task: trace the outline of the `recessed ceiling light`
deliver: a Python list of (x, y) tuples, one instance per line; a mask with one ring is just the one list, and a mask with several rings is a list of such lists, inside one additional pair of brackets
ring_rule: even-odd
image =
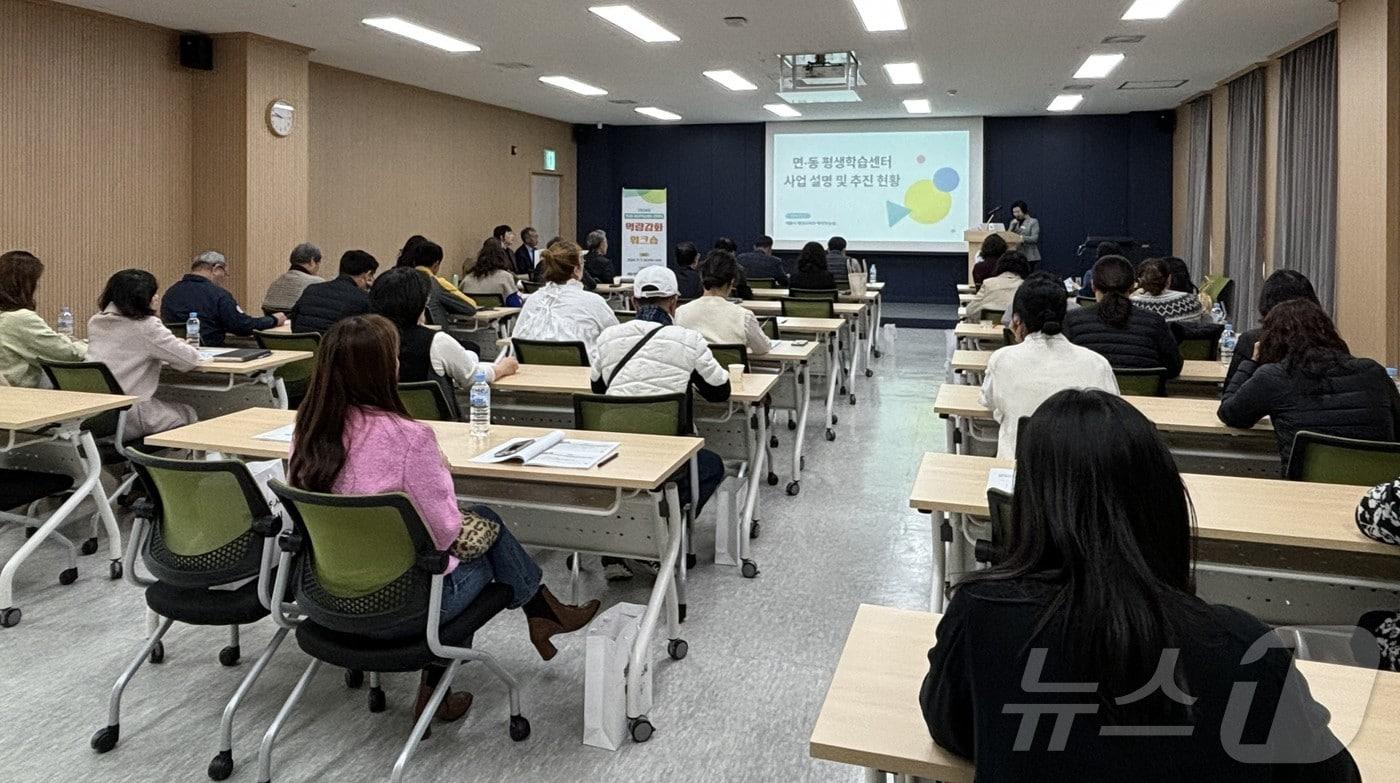
[(867, 31), (871, 32), (902, 31), (908, 29), (900, 0), (854, 0), (858, 12)]
[(680, 115), (655, 107), (638, 107), (633, 110), (639, 113), (659, 120), (668, 121), (678, 121), (682, 119)]
[(750, 91), (759, 89), (756, 85), (744, 78), (732, 70), (703, 71), (703, 75), (733, 91)]
[(903, 102), (906, 111), (912, 114), (928, 114), (932, 112), (931, 100), (925, 99), (908, 99)]
[(1077, 94), (1062, 94), (1053, 99), (1047, 108), (1053, 112), (1066, 112), (1071, 111), (1078, 107), (1083, 100), (1085, 96)]
[(586, 96), (597, 96), (606, 95), (607, 91), (566, 76), (542, 76), (539, 81)]
[(763, 108), (768, 111), (780, 117), (789, 118), (801, 117), (801, 113), (790, 105), (783, 103), (777, 103), (773, 104), (765, 104)]
[(914, 85), (923, 84), (923, 79), (918, 62), (908, 62), (906, 63), (886, 63), (884, 67), (893, 85)]
[(1107, 77), (1124, 59), (1124, 55), (1120, 53), (1113, 54), (1095, 54), (1088, 57), (1075, 74), (1073, 78), (1078, 79), (1095, 79)]
[(1181, 4), (1182, 0), (1136, 0), (1123, 16), (1122, 20), (1145, 20), (1166, 18)]
[(481, 47), (397, 17), (372, 17), (363, 19), (361, 23), (452, 53), (479, 52)]
[(1125, 81), (1117, 88), (1120, 90), (1142, 90), (1165, 89), (1175, 89), (1184, 86), (1188, 80), (1184, 79), (1165, 80)]
[(645, 42), (654, 43), (680, 41), (679, 37), (629, 5), (590, 6), (590, 11)]

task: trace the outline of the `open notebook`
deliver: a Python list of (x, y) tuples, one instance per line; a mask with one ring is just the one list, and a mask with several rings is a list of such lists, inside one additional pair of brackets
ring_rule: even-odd
[(563, 432), (557, 430), (536, 438), (516, 438), (475, 457), (470, 461), (480, 464), (491, 464), (515, 461), (527, 466), (585, 470), (600, 465), (618, 451), (620, 443), (611, 442), (566, 439)]

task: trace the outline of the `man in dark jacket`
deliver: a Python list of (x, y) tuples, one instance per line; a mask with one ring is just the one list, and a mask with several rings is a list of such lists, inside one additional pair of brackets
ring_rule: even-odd
[(834, 236), (829, 239), (828, 245), (827, 262), (828, 270), (841, 288), (845, 286), (849, 269), (849, 258), (846, 253), (848, 244), (846, 239), (840, 236)]
[(618, 274), (613, 261), (606, 255), (609, 247), (605, 232), (600, 229), (589, 233), (586, 239), (586, 254), (583, 259), (586, 273), (595, 281), (592, 288), (585, 283), (585, 288), (591, 290), (599, 283), (611, 283)]
[(532, 275), (538, 263), (541, 252), (538, 247), (539, 241), (539, 235), (536, 229), (532, 227), (525, 227), (520, 234), (522, 245), (514, 251), (515, 271), (517, 275)]
[(197, 313), (200, 320), (202, 345), (210, 347), (224, 347), (228, 333), (246, 337), (252, 335), (254, 331), (270, 329), (287, 322), (286, 317), (280, 313), (266, 317), (251, 317), (243, 310), (231, 293), (221, 286), (228, 274), (228, 262), (224, 255), (215, 251), (205, 251), (194, 259), (190, 272), (166, 291), (161, 303), (161, 319), (167, 323), (185, 323), (192, 313)]
[(291, 319), (293, 331), (297, 333), (324, 333), (341, 319), (370, 312), (368, 293), (379, 265), (373, 255), (361, 250), (351, 250), (343, 254), (340, 260), (339, 275), (334, 280), (308, 287), (292, 309)]
[(736, 259), (748, 278), (767, 279), (772, 278), (778, 288), (788, 288), (789, 279), (780, 259), (773, 255), (773, 239), (767, 235), (759, 237), (755, 242), (753, 251), (738, 255)]
[(697, 246), (692, 242), (685, 241), (677, 244), (674, 251), (674, 262), (671, 268), (677, 280), (679, 299), (684, 300), (690, 300), (698, 298), (704, 294), (703, 282), (697, 268), (699, 256)]

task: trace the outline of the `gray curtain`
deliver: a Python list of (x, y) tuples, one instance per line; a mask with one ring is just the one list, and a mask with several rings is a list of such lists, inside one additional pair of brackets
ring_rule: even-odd
[(1194, 280), (1200, 281), (1208, 269), (1210, 250), (1211, 211), (1210, 196), (1212, 105), (1210, 95), (1205, 95), (1190, 103), (1190, 144), (1188, 166), (1187, 226), (1188, 232), (1186, 247), (1179, 252), (1183, 253)]
[(1275, 268), (1300, 270), (1312, 280), (1324, 309), (1333, 312), (1335, 273), (1337, 171), (1337, 39), (1334, 31), (1284, 56), (1281, 61), (1276, 223), (1277, 227)]
[(1230, 318), (1238, 332), (1252, 327), (1257, 319), (1255, 303), (1263, 256), (1264, 203), (1263, 164), (1265, 141), (1265, 73), (1261, 68), (1228, 83), (1228, 115), (1226, 199), (1227, 203), (1225, 272), (1234, 280), (1234, 294), (1227, 303), (1230, 308)]

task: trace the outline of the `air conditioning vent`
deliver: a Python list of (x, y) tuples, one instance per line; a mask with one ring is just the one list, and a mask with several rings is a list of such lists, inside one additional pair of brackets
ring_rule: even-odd
[(1186, 84), (1188, 80), (1184, 79), (1175, 79), (1173, 80), (1137, 81), (1126, 81), (1119, 86), (1118, 90), (1156, 90), (1173, 89), (1178, 88)]
[(615, 105), (629, 106), (633, 106), (637, 105), (637, 101), (628, 99), (613, 99), (608, 102)]
[(520, 62), (499, 62), (494, 64), (495, 66), (504, 70), (528, 70), (533, 68), (533, 66), (529, 64)]
[(1101, 43), (1112, 45), (1137, 44), (1144, 41), (1146, 36), (1141, 34), (1129, 35), (1112, 35), (1103, 39)]

